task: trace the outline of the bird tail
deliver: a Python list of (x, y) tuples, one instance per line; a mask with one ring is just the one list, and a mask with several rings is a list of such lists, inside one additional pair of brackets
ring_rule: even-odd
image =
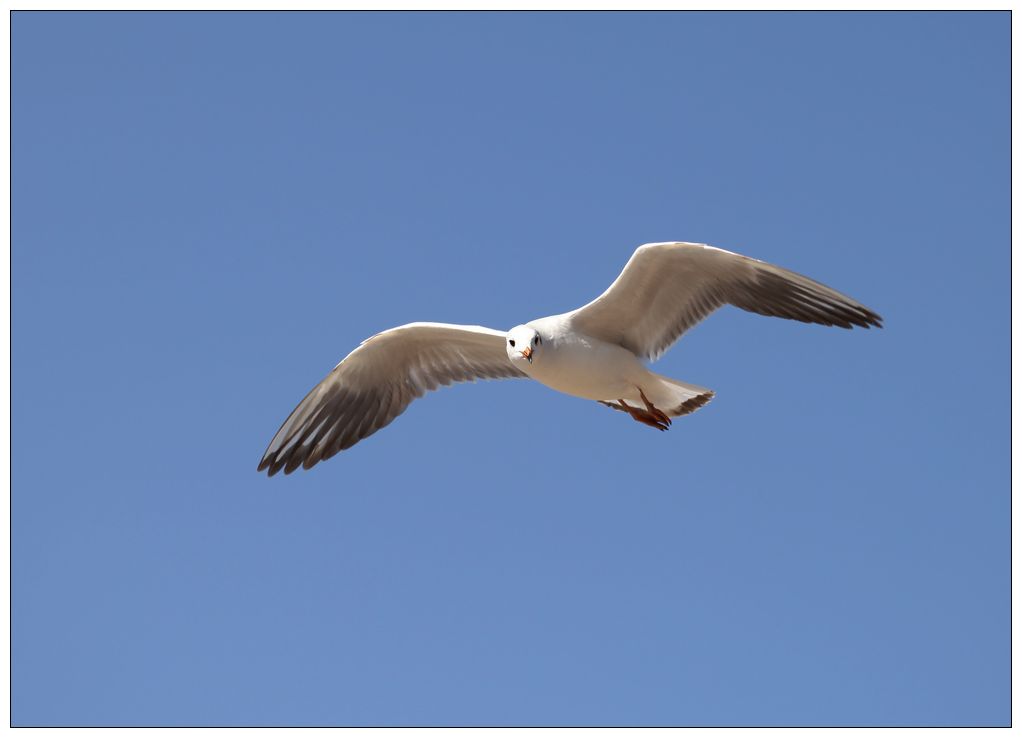
[(646, 389), (647, 395), (652, 403), (670, 417), (677, 417), (691, 413), (706, 405), (715, 395), (714, 391), (703, 387), (679, 381), (651, 372), (659, 382), (655, 387)]

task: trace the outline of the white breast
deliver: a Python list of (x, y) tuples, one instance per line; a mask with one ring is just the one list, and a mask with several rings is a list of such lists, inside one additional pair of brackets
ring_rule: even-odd
[(536, 380), (563, 393), (583, 398), (597, 400), (612, 400), (628, 394), (648, 371), (634, 354), (620, 346), (600, 341), (578, 333), (565, 332), (557, 335), (544, 334), (543, 343), (534, 363), (526, 368), (527, 373)]

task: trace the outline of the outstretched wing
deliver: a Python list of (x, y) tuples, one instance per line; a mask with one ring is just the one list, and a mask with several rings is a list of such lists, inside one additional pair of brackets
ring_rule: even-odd
[(525, 376), (507, 357), (504, 345), (506, 334), (489, 328), (432, 323), (413, 323), (385, 331), (366, 340), (334, 368), (296, 407), (271, 441), (258, 467), (258, 471), (268, 470), (270, 476), (282, 470), (288, 475), (300, 465), (307, 469), (360, 441), (388, 424), (405, 410), (414, 399), (433, 389), (456, 382)]
[(780, 267), (724, 250), (701, 244), (674, 242), (646, 244), (637, 249), (613, 284), (597, 299), (569, 314), (573, 328), (596, 338), (619, 344), (636, 354), (654, 360), (664, 353), (683, 333), (722, 305), (729, 304), (759, 314), (845, 328), (882, 326), (881, 317), (856, 301), (816, 281)]

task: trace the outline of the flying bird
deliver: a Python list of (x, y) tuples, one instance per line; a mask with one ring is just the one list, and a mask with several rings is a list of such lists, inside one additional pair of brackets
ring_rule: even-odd
[(316, 385), (287, 418), (270, 443), (257, 467), (271, 476), (283, 469), (287, 475), (302, 465), (306, 469), (350, 447), (392, 422), (414, 399), (440, 386), (480, 379), (531, 378), (565, 394), (596, 401), (628, 414), (635, 420), (663, 432), (675, 418), (696, 411), (712, 399), (714, 391), (650, 372), (642, 360), (655, 361), (688, 330), (722, 305), (729, 304), (754, 313), (843, 328), (882, 326), (881, 316), (856, 301), (812, 279), (762, 261), (703, 244), (668, 241), (640, 246), (608, 289), (595, 300), (571, 312), (530, 321), (505, 332), (479, 326), (417, 322), (386, 330), (365, 340)]

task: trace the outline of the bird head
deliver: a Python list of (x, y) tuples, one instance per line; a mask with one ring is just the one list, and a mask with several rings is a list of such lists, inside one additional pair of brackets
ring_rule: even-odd
[(523, 364), (531, 365), (537, 359), (537, 353), (542, 345), (542, 338), (534, 328), (524, 325), (519, 325), (509, 331), (506, 340), (506, 348), (507, 354), (512, 363), (523, 368)]

